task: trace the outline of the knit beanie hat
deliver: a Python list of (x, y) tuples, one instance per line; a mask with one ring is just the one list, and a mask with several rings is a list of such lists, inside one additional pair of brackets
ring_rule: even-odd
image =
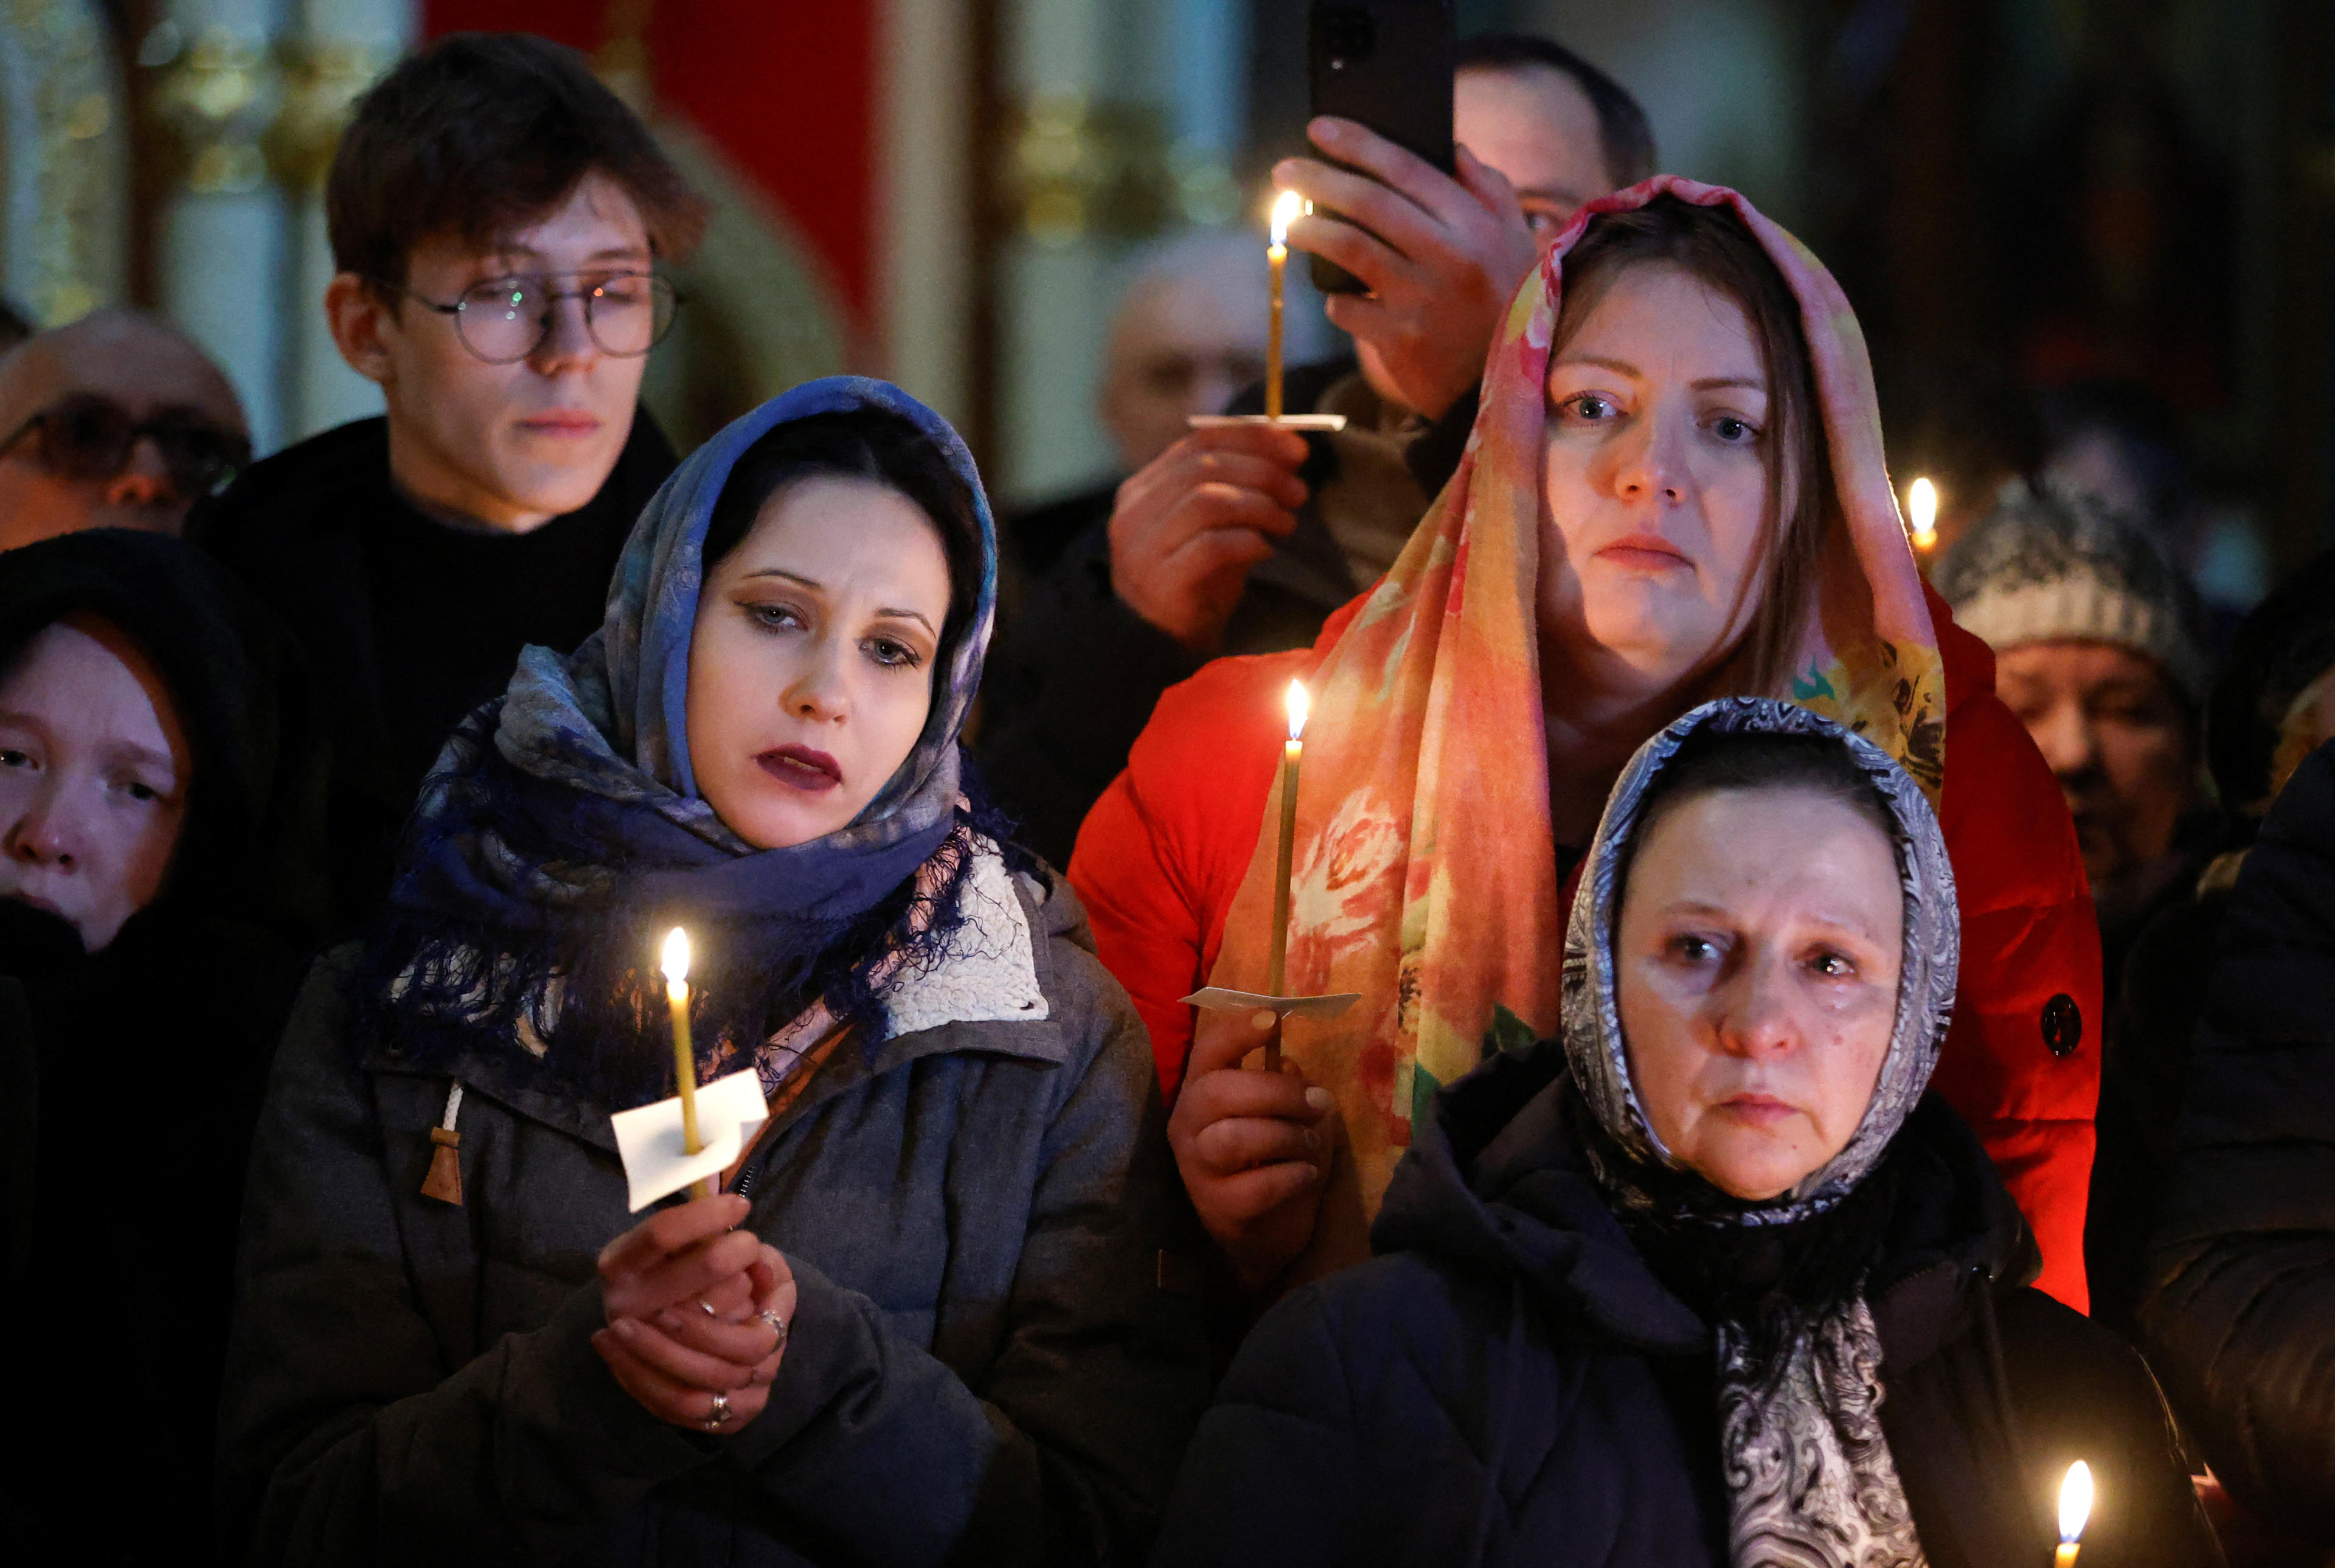
[(1935, 572), (1934, 586), (1953, 609), (1956, 623), (1998, 650), (2038, 641), (2088, 641), (2120, 645), (2156, 662), (2195, 712), (2205, 705), (2209, 677), (2196, 597), (2145, 528), (2081, 492), (2014, 480), (2003, 487), (1991, 511), (1952, 547)]

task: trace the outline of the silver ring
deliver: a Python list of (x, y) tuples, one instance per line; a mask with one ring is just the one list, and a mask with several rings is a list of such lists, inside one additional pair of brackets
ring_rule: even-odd
[(778, 1349), (783, 1349), (788, 1340), (790, 1327), (788, 1319), (773, 1309), (758, 1314), (759, 1320), (770, 1328), (778, 1337)]
[(710, 1302), (700, 1297), (696, 1302), (704, 1314), (710, 1318), (715, 1318), (719, 1315), (715, 1308)]
[(702, 1424), (708, 1431), (716, 1431), (732, 1418), (729, 1396), (726, 1391), (718, 1391), (713, 1394), (711, 1410)]

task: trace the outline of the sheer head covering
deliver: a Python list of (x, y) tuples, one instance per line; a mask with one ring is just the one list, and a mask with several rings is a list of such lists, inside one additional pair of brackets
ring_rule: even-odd
[[(507, 692), (462, 723), (424, 785), (366, 985), (399, 1019), (402, 1048), (421, 1057), (459, 1054), (480, 1029), (512, 1032), (572, 1084), (616, 1096), (650, 1090), (659, 1068), (654, 1052), (640, 1050), (637, 1004), (664, 926), (685, 924), (699, 950), (692, 970), (712, 1010), (699, 1037), (710, 1057), (763, 1036), (777, 1012), (819, 1001), (883, 1036), (871, 977), (906, 947), (944, 940), (968, 839), (957, 740), (977, 688), (995, 605), (994, 526), (969, 452), (947, 423), (893, 385), (840, 376), (801, 385), (733, 422), (685, 460), (646, 507), (618, 562), (603, 627), (569, 655), (527, 648)], [(761, 437), (792, 421), (835, 413), (888, 416), (930, 443), (964, 492), (957, 514), (935, 518), (955, 583), (975, 585), (972, 604), (953, 604), (935, 662), (930, 713), (910, 755), (850, 825), (801, 846), (756, 850), (724, 824), (696, 789), (687, 741), (687, 682), (709, 523), (731, 472)]]
[[(1807, 615), (1787, 661), (1786, 696), (1865, 737), (1934, 792), (1942, 781), (1945, 738), (1943, 670), (1920, 577), (1886, 474), (1869, 359), (1846, 295), (1810, 253), (1734, 192), (1664, 175), (1584, 207), (1520, 291), (1488, 355), (1477, 423), (1458, 469), (1393, 566), (1322, 652), (1304, 740), (1287, 974), (1292, 993), (1361, 992), (1361, 1002), (1336, 1021), (1290, 1020), (1284, 1036), (1291, 1055), (1339, 1095), (1364, 1208), (1375, 1209), (1419, 1107), (1477, 1062), (1496, 1027), (1526, 1040), (1556, 1031), (1561, 882), (1551, 823), (1536, 622), (1546, 376), (1568, 253), (1603, 213), (1631, 210), (1662, 197), (1732, 210), (1760, 246), (1799, 304), (1835, 490)], [(1276, 785), (1249, 868), (1233, 905), (1211, 983), (1254, 991), (1264, 982), (1280, 801)]]
[[(1733, 698), (1701, 705), (1659, 733), (1637, 753), (1615, 786), (1594, 838), (1568, 925), (1563, 970), (1564, 1043), (1571, 1075), (1603, 1137), (1592, 1142), (1592, 1169), (1623, 1220), (1670, 1231), (1667, 1245), (1724, 1254), (1743, 1230), (1812, 1222), (1839, 1207), (1873, 1174), (1924, 1091), (1951, 1020), (1959, 957), (1959, 915), (1943, 834), (1918, 783), (1878, 747), (1803, 708), (1773, 699)], [(1782, 1196), (1758, 1204), (1732, 1199), (1681, 1167), (1656, 1134), (1638, 1096), (1619, 1019), (1613, 948), (1629, 850), (1657, 779), (1691, 738), (1703, 732), (1814, 735), (1844, 746), (1887, 808), (1904, 909), (1901, 973), (1891, 1039), (1867, 1108), (1845, 1147)], [(1729, 1492), (1731, 1562), (1739, 1568), (1899, 1568), (1923, 1561), (1879, 1418), (1881, 1349), (1859, 1271), (1843, 1299), (1766, 1301), (1757, 1313), (1714, 1322), (1723, 1470)]]
[(330, 908), (325, 855), (326, 749), (304, 665), (285, 628), (207, 555), (174, 538), (140, 531), (102, 528), (63, 536), (0, 553), (0, 670), (12, 663), (35, 633), (76, 613), (97, 615), (118, 627), (145, 653), (169, 692), (191, 752), (187, 808), (169, 874), (156, 899), (132, 924), (149, 926), (178, 911), (266, 931), (297, 947), (314, 941)]

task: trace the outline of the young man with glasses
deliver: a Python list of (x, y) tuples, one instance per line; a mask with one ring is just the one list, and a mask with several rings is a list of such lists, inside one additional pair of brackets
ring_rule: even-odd
[(191, 340), (156, 319), (133, 311), (109, 308), (26, 340), (0, 362), (0, 551), (92, 528), (126, 528), (177, 535), (191, 507), (248, 462), (250, 453), (243, 410), (227, 378)]
[(334, 868), (342, 917), (363, 923), (385, 894), (395, 835), (446, 735), (467, 711), (503, 689), (522, 645), (569, 649), (600, 625), (609, 578), (632, 522), (675, 462), (670, 446), (636, 403), (647, 353), (668, 329), (680, 301), (655, 265), (686, 255), (702, 228), (704, 208), (641, 123), (569, 50), (525, 34), (455, 34), (402, 63), (363, 98), (334, 161), (325, 200), (337, 269), (324, 303), (341, 354), (383, 392), (387, 415), (325, 432), (256, 466), (199, 521), (201, 537), (294, 623), (336, 715)]

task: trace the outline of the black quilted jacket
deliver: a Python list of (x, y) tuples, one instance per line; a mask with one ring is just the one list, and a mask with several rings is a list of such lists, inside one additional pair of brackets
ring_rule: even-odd
[(2186, 1091), (2139, 1318), (2149, 1357), (2219, 1478), (2250, 1509), (2324, 1544), (2335, 1544), (2335, 747), (2322, 747), (2298, 769), (2266, 820), (2230, 897), (2186, 1077)]
[[(1381, 1256), (1289, 1296), (1250, 1334), (1184, 1463), (1154, 1563), (1293, 1568), (1331, 1564), (1509, 1565), (1526, 1568), (1723, 1568), (1726, 1510), (1708, 1328), (1656, 1280), (1600, 1196), (1559, 1102), (1571, 1080), (1554, 1075), (1562, 1053), (1545, 1048), (1526, 1059), (1500, 1056), (1444, 1091), (1394, 1179), (1372, 1236)], [(2222, 1560), (2175, 1453), (2161, 1395), (2129, 1346), (2022, 1282), (2036, 1268), (2025, 1227), (1975, 1138), (1933, 1093), (1914, 1112), (1891, 1158), (1911, 1161), (1867, 1290), (1884, 1351), (1883, 1422), (1931, 1568), (2007, 1568), (2049, 1562), (2057, 1486), (2074, 1457), (2091, 1465), (2102, 1498), (2081, 1553), (2084, 1568), (2201, 1568)]]

